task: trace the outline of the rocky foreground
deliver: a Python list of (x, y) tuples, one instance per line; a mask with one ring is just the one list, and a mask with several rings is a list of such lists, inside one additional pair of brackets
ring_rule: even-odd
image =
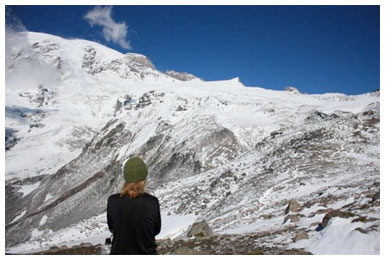
[[(379, 219), (370, 217), (363, 212), (373, 211), (380, 206), (380, 200), (379, 183), (374, 183), (370, 190), (362, 194), (367, 198), (365, 203), (349, 203), (338, 209), (327, 208), (318, 210), (307, 215), (303, 214), (310, 205), (301, 205), (295, 201), (288, 202), (282, 224), (288, 223), (290, 224), (282, 225), (281, 229), (241, 234), (215, 234), (205, 220), (194, 223), (183, 235), (175, 239), (163, 239), (157, 240), (158, 248), (158, 253), (162, 255), (248, 255), (252, 254), (263, 255), (302, 255), (311, 253), (301, 248), (291, 248), (290, 244), (307, 239), (316, 233), (328, 227), (333, 220), (337, 218), (350, 219), (352, 223), (356, 223), (360, 222), (369, 224), (367, 229), (358, 228), (354, 231), (365, 234), (379, 228)], [(83, 243), (72, 247), (63, 246), (59, 247), (52, 247), (48, 250), (32, 253), (43, 255), (97, 255), (102, 253), (102, 244)], [(307, 228), (299, 227), (296, 223), (302, 219), (312, 219), (315, 215), (319, 215), (323, 216), (320, 222), (313, 223)], [(273, 217), (271, 216), (264, 216), (267, 218)], [(322, 202), (327, 204), (327, 200)]]
[[(248, 234), (246, 235), (218, 235), (201, 238), (195, 238), (175, 240), (161, 240), (157, 241), (158, 245), (158, 253), (161, 255), (239, 255), (298, 255), (311, 254), (301, 249), (287, 249), (283, 247), (279, 247), (257, 246), (255, 241), (259, 239), (260, 234)], [(87, 243), (83, 243), (69, 248), (65, 246), (59, 247), (52, 247), (51, 249), (44, 251), (35, 253), (33, 254), (46, 255), (98, 255), (101, 251), (101, 244), (94, 245)]]

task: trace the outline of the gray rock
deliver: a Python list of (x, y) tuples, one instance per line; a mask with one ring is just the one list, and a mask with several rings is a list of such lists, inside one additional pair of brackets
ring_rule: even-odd
[(307, 231), (303, 231), (298, 233), (297, 233), (293, 239), (293, 241), (294, 243), (300, 240), (307, 239), (308, 237)]
[(295, 94), (299, 94), (301, 93), (296, 87), (290, 86), (286, 86), (284, 90), (288, 92), (295, 93)]
[(187, 237), (205, 237), (214, 235), (213, 231), (207, 223), (206, 221), (202, 221), (193, 224), (187, 233)]
[(380, 199), (380, 192), (379, 191), (375, 193), (372, 198), (372, 203), (373, 203), (378, 200)]
[(299, 203), (294, 200), (291, 200), (288, 204), (288, 205), (285, 211), (285, 215), (289, 213), (290, 212), (298, 212), (302, 210), (303, 208)]
[(290, 221), (290, 222), (294, 223), (299, 221), (301, 217), (305, 217), (305, 215), (301, 214), (296, 214), (294, 215), (288, 215), (284, 218), (284, 222), (282, 223), (286, 223), (289, 219)]
[(327, 225), (330, 219), (334, 217), (347, 218), (353, 217), (356, 215), (350, 212), (348, 212), (337, 210), (332, 210), (327, 213), (322, 220), (322, 226), (325, 228)]
[(168, 70), (164, 73), (167, 75), (173, 78), (183, 81), (189, 81), (194, 79), (198, 79), (197, 77), (192, 74), (184, 72), (176, 72), (172, 70)]
[(199, 253), (195, 250), (191, 248), (186, 246), (183, 246), (178, 248), (170, 254), (175, 255), (195, 255)]

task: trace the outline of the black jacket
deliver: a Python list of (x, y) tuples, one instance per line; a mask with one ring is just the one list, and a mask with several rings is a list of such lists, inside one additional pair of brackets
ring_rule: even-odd
[(155, 237), (161, 231), (161, 220), (159, 203), (157, 198), (148, 194), (139, 195), (137, 198), (130, 198), (126, 196), (122, 197), (118, 194), (114, 194), (109, 197), (107, 207), (107, 216), (108, 226), (113, 235), (112, 245), (110, 254), (157, 254), (156, 248)]

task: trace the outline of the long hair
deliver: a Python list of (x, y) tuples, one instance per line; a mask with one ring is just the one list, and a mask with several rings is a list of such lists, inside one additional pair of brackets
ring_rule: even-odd
[(146, 182), (145, 180), (137, 183), (125, 182), (123, 187), (120, 193), (120, 197), (127, 196), (131, 198), (134, 198), (140, 195), (145, 193), (145, 188)]

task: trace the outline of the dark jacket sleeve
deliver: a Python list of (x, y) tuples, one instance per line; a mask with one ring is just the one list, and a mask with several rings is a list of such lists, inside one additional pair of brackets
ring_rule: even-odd
[(157, 207), (156, 209), (157, 211), (155, 225), (156, 225), (155, 230), (155, 235), (158, 235), (160, 233), (161, 229), (161, 219), (160, 208), (158, 199), (156, 199), (156, 207)]
[(113, 232), (113, 227), (112, 210), (112, 206), (111, 197), (109, 197), (107, 204), (107, 219), (108, 227), (111, 233)]

